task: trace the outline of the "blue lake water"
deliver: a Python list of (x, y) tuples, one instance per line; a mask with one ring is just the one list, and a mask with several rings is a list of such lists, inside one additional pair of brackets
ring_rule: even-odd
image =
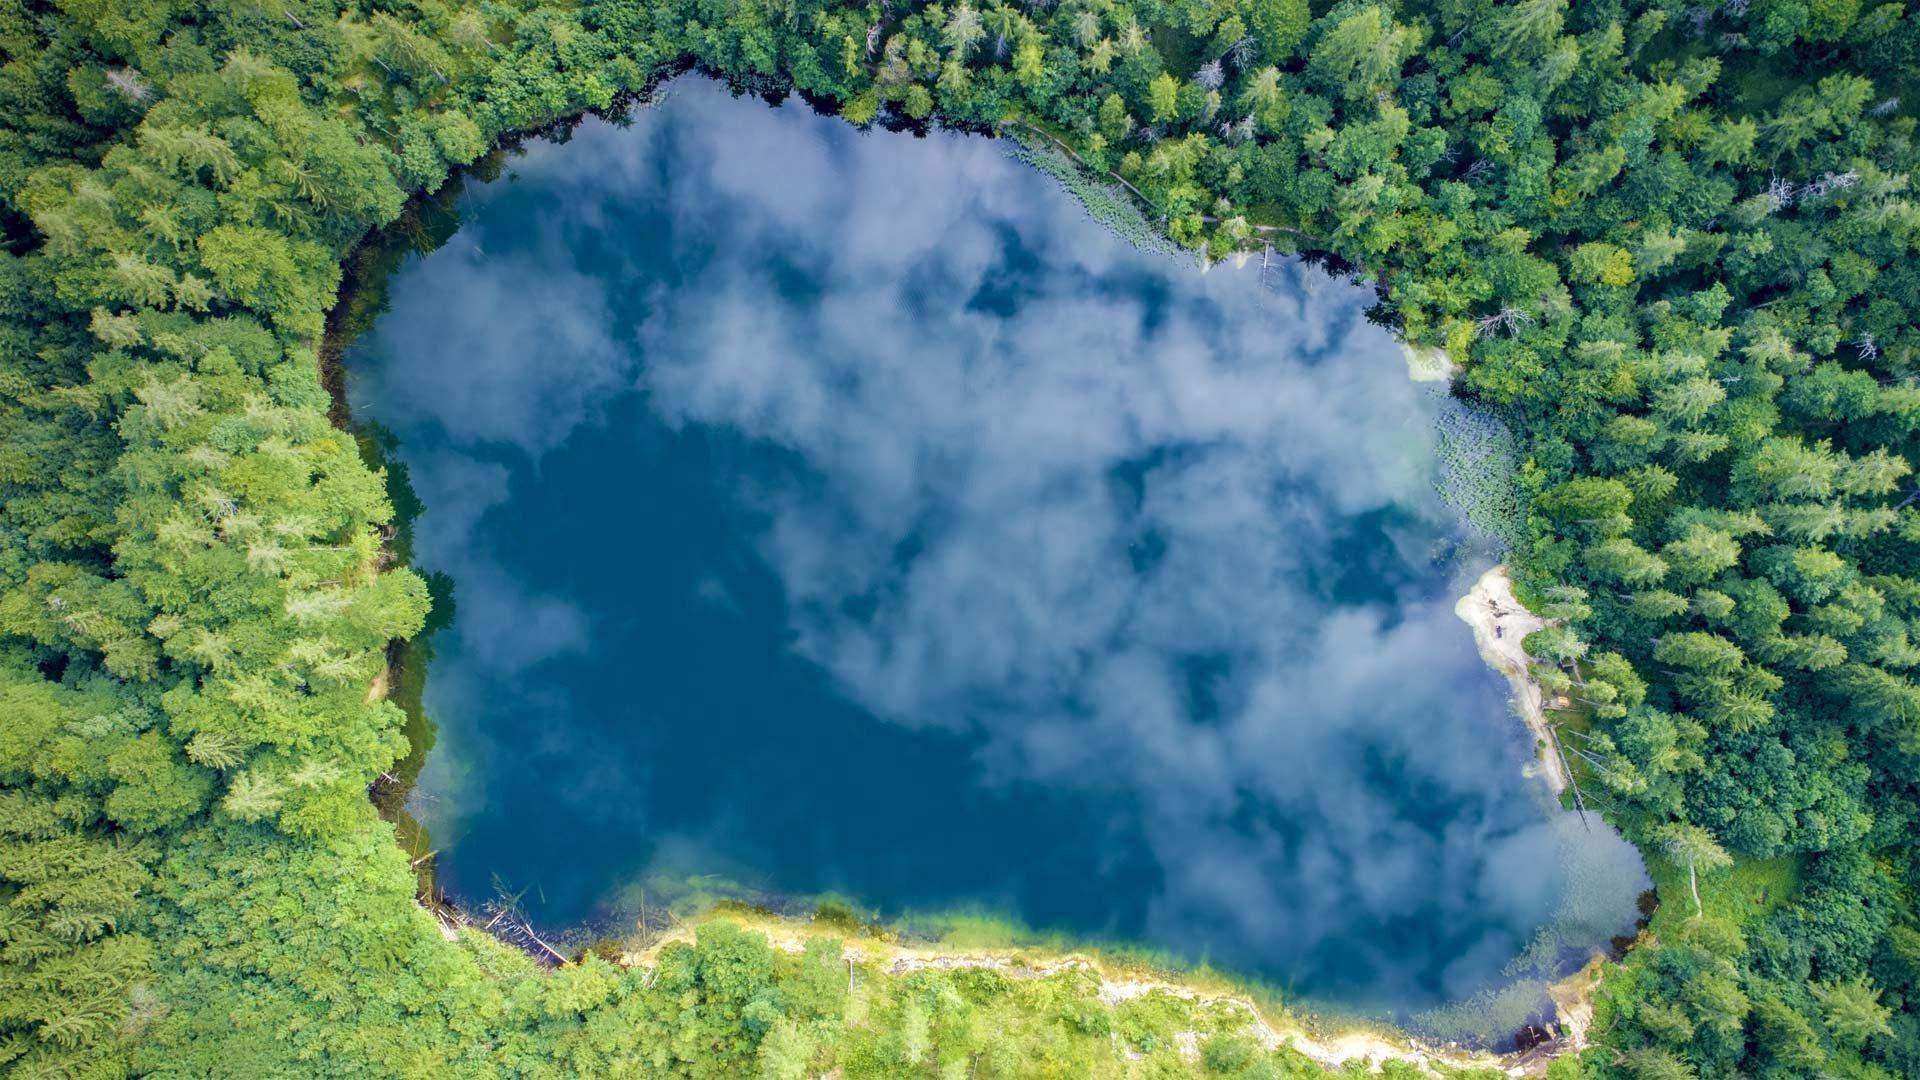
[(838, 894), (892, 918), (972, 909), (1083, 938), (1128, 943), (1242, 972), (1352, 1010), (1415, 1012), (1551, 973), (1516, 961), (1544, 931), (1556, 959), (1628, 927), (1643, 878), (1632, 850), (1596, 822), (1589, 832), (1520, 775), (1532, 747), (1452, 605), (1490, 561), (1435, 492), (1435, 427), (1445, 396), (1409, 381), (1399, 346), (1362, 316), (1371, 294), (1299, 264), (1211, 268), (1130, 248), (999, 141), (860, 132), (792, 103), (776, 108), (685, 78), (626, 125), (586, 120), (564, 144), (539, 142), (460, 196), (461, 231), (390, 278), (389, 309), (348, 355), (355, 418), (387, 428), (424, 512), (416, 522), (415, 563), (452, 580), (451, 621), (434, 635), (424, 701), (438, 731), (413, 806), (432, 832), (441, 887), (473, 903), (507, 887), (543, 928), (631, 919), (640, 899), (717, 891), (772, 899)]

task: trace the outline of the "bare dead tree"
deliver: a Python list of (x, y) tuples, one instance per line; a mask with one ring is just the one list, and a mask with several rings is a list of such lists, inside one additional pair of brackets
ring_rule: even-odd
[(1591, 833), (1591, 824), (1587, 816), (1585, 801), (1579, 785), (1557, 735), (1557, 725), (1546, 725), (1548, 740), (1554, 751), (1563, 774), (1566, 778), (1575, 803), (1575, 807), (1584, 829)]
[(539, 936), (521, 909), (519, 902), (525, 890), (516, 893), (497, 897), (481, 907), (483, 913), (490, 913), (491, 917), (482, 929), (496, 937), (539, 958), (558, 964), (565, 964), (568, 957)]
[(1820, 179), (1809, 183), (1799, 189), (1798, 198), (1803, 204), (1806, 200), (1823, 198), (1837, 191), (1849, 189), (1857, 185), (1860, 179), (1858, 172), (1854, 170), (1847, 170), (1840, 173), (1827, 172)]
[(1771, 210), (1776, 212), (1792, 206), (1797, 197), (1795, 184), (1791, 181), (1775, 175), (1770, 179), (1766, 193), (1771, 205)]
[(1483, 317), (1476, 323), (1483, 334), (1502, 330), (1509, 336), (1515, 336), (1523, 326), (1531, 325), (1534, 321), (1532, 315), (1521, 309), (1508, 304), (1497, 312)]
[(149, 100), (153, 95), (153, 91), (139, 71), (130, 67), (120, 67), (108, 71), (105, 76), (105, 81), (113, 88), (131, 101), (142, 102)]

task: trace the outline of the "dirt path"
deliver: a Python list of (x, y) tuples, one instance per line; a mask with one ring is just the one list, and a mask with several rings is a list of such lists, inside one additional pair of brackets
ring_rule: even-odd
[(1522, 644), (1527, 635), (1549, 624), (1547, 620), (1529, 611), (1515, 598), (1508, 568), (1500, 564), (1483, 575), (1455, 607), (1456, 614), (1471, 627), (1481, 656), (1487, 663), (1506, 677), (1512, 689), (1515, 708), (1536, 739), (1536, 762), (1528, 774), (1539, 776), (1556, 799), (1569, 782), (1557, 755), (1545, 715), (1543, 690), (1530, 673), (1530, 662)]

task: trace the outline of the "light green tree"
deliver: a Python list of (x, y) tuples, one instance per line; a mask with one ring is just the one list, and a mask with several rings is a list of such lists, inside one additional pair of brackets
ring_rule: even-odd
[(1687, 866), (1689, 878), (1689, 886), (1696, 909), (1696, 919), (1705, 915), (1698, 889), (1698, 875), (1703, 870), (1709, 873), (1732, 865), (1732, 859), (1705, 829), (1689, 823), (1677, 822), (1664, 827), (1659, 836), (1662, 847), (1670, 858)]

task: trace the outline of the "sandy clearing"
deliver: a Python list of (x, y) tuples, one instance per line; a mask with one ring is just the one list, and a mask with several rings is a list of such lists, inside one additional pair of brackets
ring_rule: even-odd
[(1512, 689), (1514, 707), (1536, 739), (1536, 759), (1528, 774), (1540, 777), (1556, 800), (1569, 781), (1554, 750), (1554, 739), (1545, 715), (1543, 690), (1531, 674), (1530, 661), (1521, 643), (1530, 634), (1550, 622), (1526, 609), (1514, 596), (1509, 569), (1503, 564), (1490, 569), (1456, 605), (1455, 614), (1471, 627), (1482, 659), (1506, 677)]
[(1419, 383), (1450, 383), (1460, 369), (1444, 349), (1428, 346), (1418, 346), (1402, 343), (1402, 349), (1410, 380)]

